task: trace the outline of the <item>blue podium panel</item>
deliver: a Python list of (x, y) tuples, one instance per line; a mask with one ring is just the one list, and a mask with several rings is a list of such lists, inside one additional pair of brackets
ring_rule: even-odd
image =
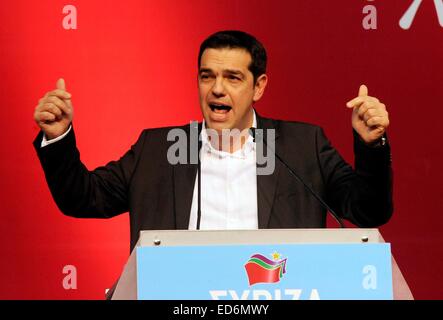
[(307, 244), (241, 245), (185, 246), (157, 247), (137, 247), (137, 299), (176, 299), (209, 300), (213, 299), (228, 300), (259, 300), (282, 299), (308, 300), (361, 299), (393, 299), (391, 255), (389, 243), (373, 244)]

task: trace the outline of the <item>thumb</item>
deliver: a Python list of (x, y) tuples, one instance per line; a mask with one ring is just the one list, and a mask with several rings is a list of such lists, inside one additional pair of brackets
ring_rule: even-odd
[[(61, 79), (58, 79), (56, 85), (57, 89), (66, 90), (65, 80), (63, 78), (59, 78)], [(68, 107), (72, 109), (72, 103), (70, 98), (65, 98), (63, 99)]]
[(359, 93), (358, 96), (368, 96), (368, 89), (366, 85), (361, 85), (359, 89)]
[(65, 82), (63, 78), (61, 78), (57, 80), (56, 87), (57, 89), (66, 90)]

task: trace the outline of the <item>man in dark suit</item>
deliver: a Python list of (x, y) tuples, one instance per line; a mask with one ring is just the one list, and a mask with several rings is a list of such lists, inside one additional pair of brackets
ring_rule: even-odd
[[(271, 174), (257, 175), (255, 142), (245, 133), (251, 127), (275, 131), (275, 151), (342, 217), (361, 227), (375, 227), (386, 223), (392, 215), (392, 177), (390, 151), (385, 132), (389, 124), (387, 109), (378, 99), (368, 96), (367, 86), (361, 86), (359, 96), (347, 103), (347, 107), (352, 109), (352, 122), (354, 133), (355, 169), (348, 165), (331, 145), (320, 127), (308, 124), (267, 119), (259, 116), (252, 107), (262, 96), (267, 85), (265, 48), (253, 37), (240, 31), (223, 31), (210, 36), (201, 45), (198, 62), (198, 83), (201, 109), (204, 120), (198, 127), (202, 137), (200, 152), (201, 159), (201, 205), (197, 190), (197, 164), (188, 162), (172, 164), (167, 153), (175, 142), (167, 138), (172, 129), (181, 129), (189, 138), (190, 126), (144, 130), (135, 144), (119, 159), (89, 172), (82, 163), (76, 145), (72, 118), (73, 110), (70, 93), (66, 91), (63, 78), (57, 82), (57, 89), (49, 92), (41, 99), (35, 110), (34, 117), (41, 130), (34, 143), (52, 194), (60, 210), (67, 215), (82, 218), (107, 218), (130, 211), (131, 251), (136, 244), (140, 229), (195, 229), (197, 221), (197, 206), (201, 206), (201, 229), (309, 228), (320, 228), (326, 226), (326, 210), (277, 160)], [(221, 138), (234, 128), (242, 132), (226, 142)], [(210, 129), (217, 133), (219, 140), (207, 134)], [(192, 149), (188, 144), (187, 159)]]

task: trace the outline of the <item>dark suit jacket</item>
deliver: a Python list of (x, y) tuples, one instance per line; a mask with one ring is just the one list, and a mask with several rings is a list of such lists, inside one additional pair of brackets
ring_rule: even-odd
[[(193, 164), (170, 165), (167, 159), (167, 148), (175, 142), (167, 142), (167, 134), (171, 128), (145, 129), (135, 144), (117, 161), (113, 161), (92, 171), (88, 171), (81, 161), (73, 129), (62, 141), (40, 148), (42, 133), (33, 142), (44, 170), (49, 187), (57, 205), (64, 214), (80, 218), (107, 218), (130, 211), (131, 251), (137, 242), (140, 230), (157, 229), (188, 229), (197, 165)], [(342, 217), (361, 227), (375, 227), (386, 223), (392, 215), (392, 176), (389, 144), (379, 148), (371, 148), (362, 143), (354, 131), (355, 170), (347, 164), (329, 142), (320, 127), (303, 123), (282, 121), (263, 118), (257, 115), (257, 128), (276, 129), (275, 151)], [(258, 216), (259, 228), (320, 228), (326, 226), (326, 211), (312, 195), (276, 160), (274, 174), (257, 176)], [(189, 125), (180, 127), (189, 133)]]

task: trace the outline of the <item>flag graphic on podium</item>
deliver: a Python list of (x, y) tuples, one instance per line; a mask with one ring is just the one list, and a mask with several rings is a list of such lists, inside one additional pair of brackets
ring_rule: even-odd
[(252, 255), (245, 265), (246, 270), (250, 286), (251, 286), (257, 283), (275, 283), (280, 281), (280, 280), (286, 272), (286, 266), (287, 258), (283, 259), (280, 259), (280, 254), (276, 253), (272, 254), (274, 260), (271, 260), (260, 254), (256, 254)]

